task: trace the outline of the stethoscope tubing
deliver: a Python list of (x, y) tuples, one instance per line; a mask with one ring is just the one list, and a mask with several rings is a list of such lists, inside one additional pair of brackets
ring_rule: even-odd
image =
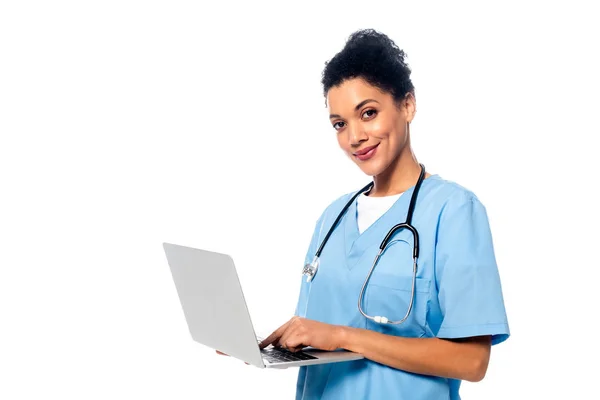
[[(393, 226), (386, 235), (379, 246), (379, 251), (375, 258), (367, 276), (363, 284), (359, 295), (358, 306), (360, 313), (365, 317), (378, 323), (389, 324), (400, 324), (406, 321), (409, 316), (413, 306), (416, 285), (417, 269), (417, 261), (419, 254), (419, 235), (417, 229), (411, 224), (419, 191), (425, 176), (425, 167), (420, 163), (421, 171), (413, 192), (408, 209), (406, 221)], [(362, 302), (363, 296), (371, 276), (379, 259), (389, 244), (394, 243), (391, 240), (394, 234), (401, 229), (407, 229), (413, 234), (413, 275), (410, 302), (406, 314), (401, 320), (391, 321), (385, 316), (377, 316), (373, 317), (366, 314), (362, 308)], [(307, 276), (307, 282), (313, 279), (319, 266), (320, 256), (331, 235), (348, 209), (360, 194), (371, 190), (375, 182), (371, 182), (355, 193), (352, 197), (345, 205), (336, 218), (316, 252), (312, 262), (304, 266), (303, 270), (303, 274)]]

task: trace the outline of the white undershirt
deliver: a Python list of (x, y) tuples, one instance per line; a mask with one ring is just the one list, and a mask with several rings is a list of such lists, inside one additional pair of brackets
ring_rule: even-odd
[(402, 193), (396, 195), (380, 197), (372, 197), (361, 194), (357, 199), (357, 218), (359, 233), (361, 234), (391, 208), (394, 203), (398, 200)]

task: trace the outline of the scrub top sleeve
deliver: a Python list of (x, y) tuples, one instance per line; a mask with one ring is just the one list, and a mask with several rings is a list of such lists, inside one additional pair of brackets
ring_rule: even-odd
[(510, 335), (499, 274), (495, 258), (492, 238), (486, 210), (479, 200), (473, 194), (462, 194), (449, 200), (440, 217), (436, 247), (435, 266), (435, 278), (438, 290), (438, 298), (443, 319), (437, 334), (438, 338), (458, 338), (488, 335), (492, 335), (492, 344), (498, 344), (507, 339)]

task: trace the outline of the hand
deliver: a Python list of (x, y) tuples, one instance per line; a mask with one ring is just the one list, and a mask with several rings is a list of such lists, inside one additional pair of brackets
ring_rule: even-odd
[(324, 323), (295, 316), (280, 327), (258, 345), (262, 349), (271, 344), (276, 347), (281, 347), (293, 352), (297, 351), (305, 347), (310, 346), (317, 349), (333, 351), (341, 347), (341, 337), (343, 333), (343, 327)]
[[(221, 352), (217, 350), (216, 349), (216, 353), (220, 355), (226, 356), (230, 356), (229, 355)], [(246, 365), (249, 365), (249, 363), (245, 362)]]

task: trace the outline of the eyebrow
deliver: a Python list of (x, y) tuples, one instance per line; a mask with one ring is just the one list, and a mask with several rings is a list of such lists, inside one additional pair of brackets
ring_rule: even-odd
[[(371, 99), (367, 99), (365, 100), (364, 100), (355, 106), (355, 111), (358, 111), (361, 107), (370, 102), (374, 102), (379, 103), (377, 100)], [(330, 114), (329, 118), (331, 119), (334, 118), (341, 118), (341, 116), (337, 114)]]

